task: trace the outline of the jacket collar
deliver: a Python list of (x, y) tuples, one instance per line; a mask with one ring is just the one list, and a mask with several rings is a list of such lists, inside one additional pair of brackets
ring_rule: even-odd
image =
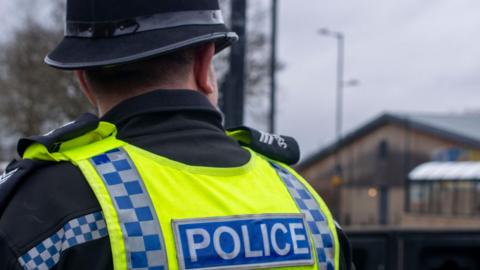
[(100, 120), (115, 124), (117, 127), (121, 127), (128, 120), (138, 116), (149, 114), (171, 112), (171, 113), (188, 112), (195, 112), (195, 111), (209, 115), (208, 120), (214, 125), (223, 129), (221, 112), (215, 108), (203, 94), (193, 90), (157, 90), (134, 97), (126, 100), (117, 105), (105, 114)]

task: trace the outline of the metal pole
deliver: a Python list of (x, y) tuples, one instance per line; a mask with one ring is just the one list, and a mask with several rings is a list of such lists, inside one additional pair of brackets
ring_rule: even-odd
[(345, 37), (342, 32), (332, 31), (323, 27), (318, 33), (322, 35), (335, 38), (337, 42), (337, 72), (336, 95), (335, 131), (336, 140), (335, 144), (334, 161), (334, 171), (333, 182), (335, 187), (336, 207), (336, 214), (340, 216), (341, 192), (341, 187), (343, 180), (343, 173), (340, 150), (341, 148), (342, 135), (343, 119), (343, 102), (344, 88), (348, 86), (354, 86), (358, 85), (358, 80), (353, 80), (346, 82), (344, 78), (345, 54)]
[(336, 139), (335, 146), (335, 152), (334, 156), (335, 162), (335, 175), (337, 178), (337, 180), (341, 180), (342, 172), (340, 156), (340, 150), (342, 135), (343, 113), (343, 93), (345, 85), (344, 74), (344, 59), (345, 41), (345, 37), (342, 32), (332, 31), (325, 28), (319, 29), (319, 34), (326, 36), (335, 38), (337, 42), (337, 71), (336, 94), (336, 102), (335, 125), (335, 135)]
[(271, 58), (270, 69), (271, 75), (270, 73), (271, 79), (270, 92), (270, 122), (269, 120), (270, 126), (270, 133), (275, 133), (276, 127), (276, 122), (275, 124), (276, 116), (276, 91), (277, 93), (276, 84), (276, 61), (277, 57), (276, 53), (277, 47), (277, 27), (278, 21), (277, 17), (278, 11), (278, 0), (272, 0), (271, 23)]
[(232, 30), (238, 34), (240, 38), (239, 42), (233, 45), (230, 54), (230, 69), (225, 83), (223, 96), (224, 100), (223, 105), (223, 110), (225, 114), (225, 126), (228, 128), (239, 126), (243, 124), (244, 114), (244, 97), (245, 75), (246, 36), (246, 18), (247, 0), (233, 0), (231, 3), (231, 10)]
[(338, 33), (337, 36), (338, 43), (337, 76), (337, 106), (336, 129), (336, 133), (337, 141), (340, 141), (342, 136), (343, 112), (343, 98), (344, 76), (344, 45), (345, 41), (344, 37), (342, 33)]
[(336, 135), (337, 147), (335, 156), (336, 164), (336, 170), (337, 176), (342, 177), (342, 173), (340, 153), (342, 134), (343, 110), (343, 98), (344, 76), (344, 55), (345, 39), (343, 33), (336, 33), (335, 36), (337, 40), (338, 49), (337, 54), (337, 96), (336, 126)]

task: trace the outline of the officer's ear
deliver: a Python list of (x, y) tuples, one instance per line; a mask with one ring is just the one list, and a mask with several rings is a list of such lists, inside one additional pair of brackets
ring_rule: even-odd
[(201, 46), (197, 48), (195, 54), (194, 67), (194, 73), (195, 81), (198, 87), (201, 92), (208, 96), (216, 95), (217, 89), (216, 77), (213, 72), (212, 65), (213, 58), (215, 54), (215, 46), (212, 42)]
[(80, 87), (82, 91), (92, 105), (96, 107), (98, 106), (97, 99), (93, 92), (92, 88), (88, 81), (86, 77), (86, 74), (84, 70), (75, 70), (74, 73), (80, 85)]

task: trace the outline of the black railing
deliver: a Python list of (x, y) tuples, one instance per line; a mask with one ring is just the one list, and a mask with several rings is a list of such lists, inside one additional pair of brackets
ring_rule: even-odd
[(387, 230), (353, 231), (347, 233), (352, 244), (354, 261), (356, 266), (356, 270), (480, 270), (480, 228), (478, 230), (460, 230), (456, 231), (452, 230), (437, 231), (417, 230)]

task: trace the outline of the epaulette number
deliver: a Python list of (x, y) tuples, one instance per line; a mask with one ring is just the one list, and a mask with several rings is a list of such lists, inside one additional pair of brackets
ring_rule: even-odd
[(281, 137), (281, 136), (268, 133), (261, 131), (260, 130), (261, 135), (259, 140), (262, 144), (263, 143), (270, 145), (275, 141), (277, 142), (278, 146), (284, 149), (288, 148), (288, 146), (284, 138)]

